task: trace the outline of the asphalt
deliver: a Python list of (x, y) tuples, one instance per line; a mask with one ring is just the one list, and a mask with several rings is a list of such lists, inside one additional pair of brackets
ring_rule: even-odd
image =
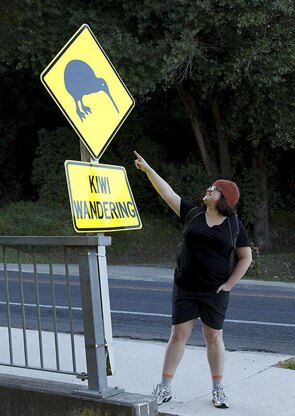
[[(226, 351), (226, 360), (224, 385), (231, 404), (229, 409), (215, 409), (211, 401), (211, 383), (205, 348), (188, 346), (174, 378), (172, 391), (173, 397), (171, 401), (159, 407), (159, 415), (196, 416), (212, 416), (220, 412), (235, 416), (295, 416), (295, 371), (274, 367), (279, 362), (290, 358), (290, 356), (269, 353), (236, 351)], [(110, 386), (117, 386), (133, 393), (150, 394), (153, 386), (160, 381), (162, 364), (166, 343), (143, 341), (115, 338), (113, 344), (116, 370), (114, 376), (110, 376), (108, 381)], [(110, 278), (133, 280), (172, 281), (173, 269), (154, 266), (108, 266), (108, 274)], [(0, 366), (0, 373), (21, 375), (36, 378), (43, 378), (85, 385), (74, 376), (30, 370), (4, 366)], [(82, 336), (77, 335), (75, 339), (76, 343), (78, 370), (83, 372), (85, 368), (84, 341)], [(68, 349), (69, 335), (61, 334), (61, 363), (64, 368), (70, 367)], [(22, 334), (21, 330), (14, 330), (15, 348), (14, 354), (16, 361), (21, 361), (23, 357), (21, 338)], [(238, 285), (268, 285), (294, 288), (295, 284), (288, 283), (242, 280)], [(33, 350), (37, 344), (37, 335), (35, 331), (29, 331), (30, 349), (30, 358), (32, 365), (39, 355)], [(9, 358), (4, 356), (7, 349), (6, 338), (7, 330), (0, 328), (0, 349), (2, 353), (2, 362)], [(44, 340), (44, 344), (49, 349), (53, 339), (52, 334), (44, 333), (48, 340)], [(56, 264), (54, 271), (62, 273), (62, 268)], [(50, 354), (48, 349), (47, 355), (50, 364), (50, 359), (54, 359), (54, 354)], [(39, 272), (48, 272), (43, 266), (38, 266)], [(73, 265), (71, 271), (74, 275), (77, 271)], [(10, 265), (8, 269), (13, 269), (14, 265)], [(19, 336), (20, 342), (16, 342)]]

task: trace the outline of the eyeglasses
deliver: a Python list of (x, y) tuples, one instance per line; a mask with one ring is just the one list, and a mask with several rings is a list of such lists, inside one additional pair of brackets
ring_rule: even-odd
[(219, 187), (217, 187), (213, 185), (214, 186), (210, 186), (207, 190), (207, 192), (213, 192), (217, 190), (220, 192), (221, 191), (217, 188)]

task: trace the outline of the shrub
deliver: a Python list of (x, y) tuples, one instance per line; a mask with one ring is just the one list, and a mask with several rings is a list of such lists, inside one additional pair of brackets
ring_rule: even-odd
[(47, 202), (53, 202), (60, 203), (64, 205), (69, 202), (64, 165), (65, 160), (69, 159), (80, 160), (80, 153), (79, 140), (75, 133), (68, 128), (59, 128), (54, 131), (48, 131), (42, 128), (38, 133), (39, 145), (36, 152), (36, 157), (33, 163), (32, 181), (37, 187), (40, 200)]

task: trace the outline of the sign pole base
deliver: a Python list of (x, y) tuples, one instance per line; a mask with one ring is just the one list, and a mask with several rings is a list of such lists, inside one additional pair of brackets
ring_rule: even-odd
[(90, 390), (86, 388), (74, 390), (72, 392), (73, 394), (78, 395), (93, 397), (100, 398), (105, 398), (117, 395), (122, 393), (126, 390), (116, 387), (114, 388), (109, 388), (105, 389), (102, 391)]

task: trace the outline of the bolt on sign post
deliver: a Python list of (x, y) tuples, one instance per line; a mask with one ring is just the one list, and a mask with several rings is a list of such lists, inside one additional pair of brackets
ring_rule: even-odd
[(91, 154), (95, 159), (99, 159), (135, 105), (135, 101), (88, 25), (83, 24), (41, 74), (41, 80), (44, 85), (72, 126)]

